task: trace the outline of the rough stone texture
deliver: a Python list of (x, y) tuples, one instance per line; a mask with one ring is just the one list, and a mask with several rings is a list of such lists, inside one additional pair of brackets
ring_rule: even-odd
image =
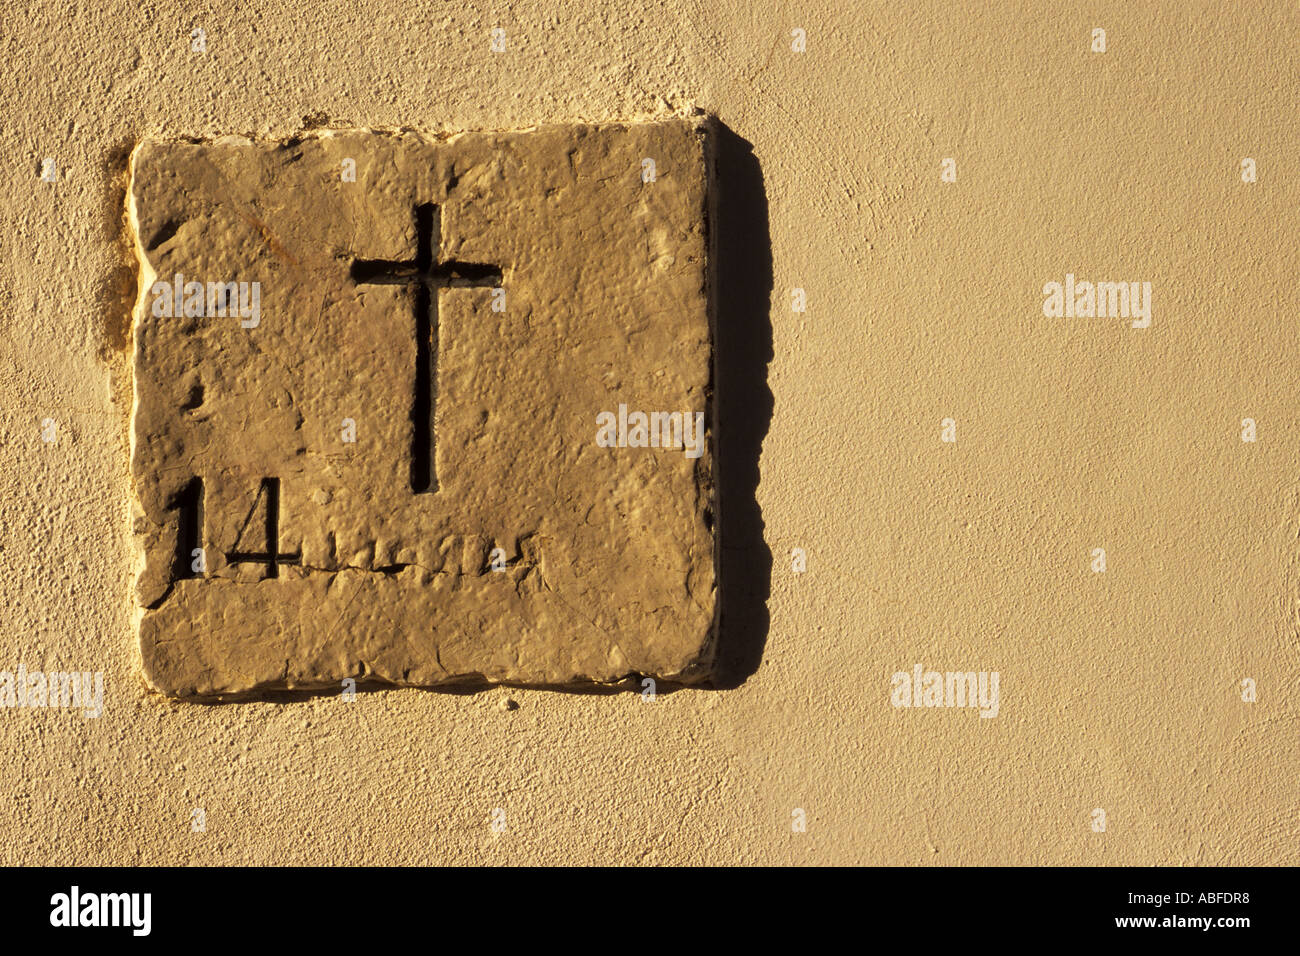
[[(154, 688), (179, 698), (333, 684), (348, 676), (418, 686), (473, 679), (548, 684), (648, 675), (689, 680), (707, 672), (715, 615), (712, 457), (688, 457), (683, 449), (597, 447), (596, 417), (616, 409), (709, 412), (711, 353), (707, 281), (706, 133), (691, 121), (626, 126), (559, 126), (519, 132), (427, 137), (409, 132), (339, 131), (276, 143), (145, 141), (133, 155), (130, 200), (141, 270), (134, 336), (135, 384), (131, 466), (137, 506), (139, 637), (145, 675)], [(418, 295), (413, 284), (378, 284), (352, 272), (356, 260), (415, 261), (418, 205), (435, 203), (433, 257), (498, 268), (506, 308), (494, 312), (490, 287), (437, 290), (434, 437), (437, 490), (415, 493)], [(260, 315), (157, 316), (160, 288), (180, 273), (184, 282), (260, 282)], [(206, 573), (190, 577), (182, 512), (201, 517)], [(185, 494), (195, 477), (202, 481), (201, 510)], [(489, 568), (494, 547), (505, 552), (506, 570)], [(655, 161), (655, 181), (642, 182), (642, 159)], [(356, 182), (340, 176), (348, 158), (356, 160)], [(237, 558), (273, 549), (279, 560)], [(346, 419), (355, 421), (355, 442), (344, 441)]]

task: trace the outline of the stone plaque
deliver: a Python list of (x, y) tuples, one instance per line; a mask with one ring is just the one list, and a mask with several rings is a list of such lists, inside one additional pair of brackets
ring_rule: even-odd
[(129, 201), (141, 274), (134, 326), (134, 398), (131, 457), (138, 552), (137, 619), (144, 674), (154, 688), (175, 698), (235, 695), (266, 689), (339, 686), (347, 678), (413, 685), (479, 681), (558, 685), (642, 675), (689, 681), (708, 675), (716, 628), (711, 324), (708, 281), (708, 134), (700, 123), (674, 121), (437, 135), (409, 132), (327, 131), (272, 144), (240, 138), (142, 142), (133, 155)]

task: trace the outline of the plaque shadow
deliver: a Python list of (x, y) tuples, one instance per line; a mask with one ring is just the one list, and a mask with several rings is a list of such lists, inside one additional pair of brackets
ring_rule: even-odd
[(751, 144), (714, 117), (710, 122), (714, 155), (712, 244), (715, 335), (714, 369), (718, 423), (716, 449), (719, 508), (719, 598), (721, 605), (717, 651), (710, 684), (717, 689), (735, 689), (759, 669), (768, 636), (772, 554), (764, 538), (764, 522), (757, 498), (761, 451), (774, 412), (774, 399), (767, 382), (768, 367), (774, 355), (771, 311), (773, 272), (767, 197), (762, 170)]

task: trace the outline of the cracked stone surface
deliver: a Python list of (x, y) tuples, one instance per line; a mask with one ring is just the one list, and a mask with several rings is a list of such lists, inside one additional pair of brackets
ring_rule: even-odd
[[(634, 673), (688, 681), (707, 676), (716, 624), (710, 317), (707, 282), (707, 134), (697, 123), (673, 122), (440, 135), (333, 130), (285, 142), (145, 140), (133, 154), (130, 202), (141, 273), (135, 320), (132, 443), (139, 639), (144, 675), (154, 689), (175, 697), (236, 695), (265, 689), (336, 686), (346, 677), (418, 686), (474, 680), (544, 684), (616, 680)], [(705, 414), (707, 440), (699, 458), (680, 448), (599, 446), (597, 415), (631, 409)], [(211, 307), (206, 283), (248, 283), (245, 313)], [(161, 290), (179, 275), (182, 295), (172, 313)], [(646, 158), (654, 160), (654, 181), (642, 181)]]

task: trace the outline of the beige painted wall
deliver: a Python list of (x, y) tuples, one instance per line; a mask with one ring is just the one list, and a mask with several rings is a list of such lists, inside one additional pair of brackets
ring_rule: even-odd
[[(999, 4), (739, 2), (257, 4), (254, 9), (155, 3), (4, 4), (0, 120), (0, 669), (104, 670), (107, 711), (95, 721), (60, 710), (1, 710), (0, 863), (753, 862), (1296, 864), (1300, 547), (1296, 215), (1300, 207), (1295, 4)], [(145, 692), (131, 635), (125, 334), (133, 277), (121, 257), (125, 155), (144, 133), (288, 135), (313, 121), (455, 129), (633, 117), (706, 109), (754, 148), (767, 200), (736, 219), (771, 236), (771, 424), (762, 442), (757, 499), (772, 555), (770, 597), (763, 611), (765, 548), (740, 534), (730, 560), (758, 577), (733, 592), (727, 690), (682, 690), (646, 703), (635, 693), (573, 694), (500, 688), (465, 695), (407, 690), (210, 706), (175, 705)], [(1153, 324), (1139, 331), (1123, 320), (1043, 317), (1041, 286), (1066, 276), (1152, 282)], [(890, 706), (890, 676), (917, 665), (1000, 672), (1000, 714)], [(760, 363), (767, 339), (761, 310), (729, 343)], [(763, 248), (736, 233), (729, 287), (744, 297), (736, 254)], [(491, 27), (507, 29), (508, 53), (488, 52)], [(44, 156), (58, 161), (57, 184), (37, 179)], [(808, 572), (790, 573), (791, 548), (807, 550)], [(1107, 29), (1107, 52), (1088, 52), (1094, 26)], [(57, 444), (40, 441), (44, 417), (60, 422)], [(1241, 182), (1241, 158), (1257, 160), (1259, 182)], [(808, 291), (807, 313), (790, 312), (793, 286)], [(940, 183), (942, 158), (956, 159), (958, 182)], [(807, 53), (790, 51), (793, 27), (808, 30)], [(189, 51), (191, 28), (206, 30), (207, 53)], [(945, 417), (957, 420), (957, 444), (938, 440)], [(1106, 573), (1089, 570), (1092, 548), (1107, 549)], [(1239, 440), (1244, 417), (1258, 422), (1258, 442)], [(207, 832), (191, 833), (192, 808), (206, 809)], [(792, 809), (807, 811), (807, 833), (791, 833)], [(1240, 700), (1244, 677), (1257, 681), (1258, 702)], [(506, 809), (506, 833), (489, 828), (494, 807)], [(1106, 810), (1106, 832), (1092, 832), (1093, 808)]]

